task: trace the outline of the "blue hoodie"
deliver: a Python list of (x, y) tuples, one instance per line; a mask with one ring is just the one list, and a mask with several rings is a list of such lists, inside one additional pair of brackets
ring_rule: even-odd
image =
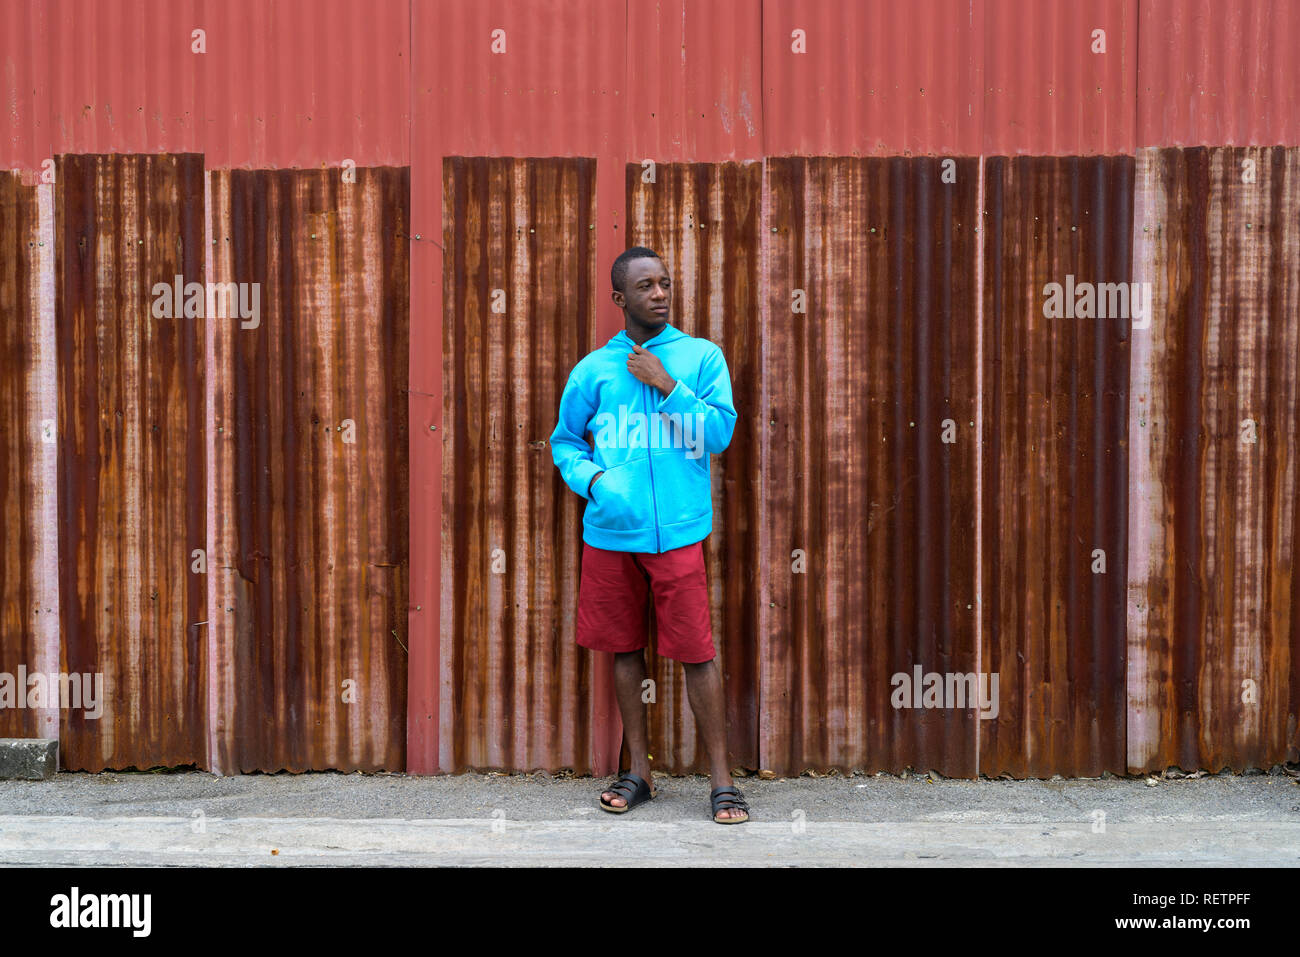
[[(634, 343), (622, 330), (602, 348), (588, 354), (573, 368), (561, 397), (558, 424), (551, 438), (553, 459), (568, 487), (588, 500), (584, 515), (584, 541), (595, 547), (613, 551), (659, 553), (699, 542), (713, 529), (709, 454), (721, 453), (730, 443), (737, 415), (732, 403), (731, 381), (721, 349), (709, 340), (692, 337), (669, 325), (642, 346), (658, 358), (677, 385), (668, 396), (635, 378), (625, 366)], [(589, 489), (592, 478), (602, 470), (605, 474)]]

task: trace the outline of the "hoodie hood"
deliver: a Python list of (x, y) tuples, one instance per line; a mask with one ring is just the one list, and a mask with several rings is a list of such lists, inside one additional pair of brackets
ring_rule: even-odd
[[(663, 345), (676, 340), (690, 337), (670, 324), (666, 324), (664, 329), (654, 337), (643, 344), (643, 348)], [(620, 331), (607, 343), (607, 347), (615, 347), (631, 350), (633, 343), (625, 329)]]

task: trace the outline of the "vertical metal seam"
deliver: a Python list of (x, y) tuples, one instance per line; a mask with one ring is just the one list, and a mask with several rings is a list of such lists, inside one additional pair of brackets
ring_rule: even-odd
[[(985, 156), (981, 155), (978, 162), (978, 175), (976, 217), (976, 288), (975, 297), (976, 349), (976, 417), (977, 429), (975, 437), (975, 545), (974, 549), (975, 581), (975, 674), (982, 675), (983, 608), (982, 581), (983, 531), (984, 516), (983, 503), (983, 483), (984, 427), (983, 408), (984, 386), (984, 295), (985, 273), (984, 245), (987, 234), (981, 229), (985, 199)], [(974, 776), (977, 781), (980, 774), (981, 718), (977, 716), (974, 722)]]
[[(770, 525), (765, 516), (757, 522), (758, 542), (757, 620), (758, 628), (758, 664), (755, 694), (758, 712), (756, 724), (757, 738), (756, 751), (759, 770), (769, 766), (769, 711), (764, 705), (769, 669), (768, 650), (772, 641), (770, 608)], [(765, 371), (766, 354), (763, 345), (771, 319), (770, 290), (765, 287), (758, 297), (759, 321), (758, 352), (753, 366), (759, 374), (758, 463), (758, 493), (760, 506), (766, 513), (772, 430), (761, 424), (770, 420), (770, 389)], [(760, 275), (770, 277), (771, 229), (771, 199), (768, 157), (765, 152), (761, 162), (759, 226), (760, 258)]]
[[(204, 553), (207, 559), (207, 624), (201, 640), (204, 646), (207, 680), (207, 725), (206, 733), (207, 763), (210, 770), (217, 774), (222, 774), (216, 728), (221, 711), (218, 684), (216, 647), (213, 624), (216, 620), (216, 593), (213, 543), (216, 518), (215, 415), (218, 376), (215, 369), (215, 323), (205, 323), (204, 343), (205, 383), (204, 393), (205, 451), (207, 459), (206, 480), (206, 508)], [(211, 253), (213, 249), (212, 185), (213, 175), (204, 169), (204, 244), (209, 253), (205, 258), (205, 288), (213, 288), (211, 284), (215, 279), (215, 255)]]

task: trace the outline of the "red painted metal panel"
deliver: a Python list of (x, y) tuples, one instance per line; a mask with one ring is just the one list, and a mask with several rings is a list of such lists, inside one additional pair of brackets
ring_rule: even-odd
[[(429, 774), (449, 766), (449, 758), (438, 754), (443, 697), (439, 688), (442, 472), (442, 298), (443, 174), (441, 138), (444, 130), (439, 56), (417, 55), (412, 48), (410, 153), (412, 166), (411, 221), (407, 237), (410, 256), (409, 406), (409, 585), (407, 615), (409, 653), (406, 726), (407, 772)], [(439, 11), (423, 2), (411, 10), (411, 37), (441, 36)]]
[(44, 5), (48, 19), (48, 39), (43, 49), (26, 54), (37, 56), (48, 88), (51, 149), (56, 153), (189, 153), (202, 151), (204, 113), (201, 55), (191, 53), (191, 32), (201, 26), (201, 4), (195, 0), (50, 0)]
[(762, 0), (764, 155), (900, 155), (934, 153), (977, 155), (981, 150), (984, 5), (987, 1), (917, 0), (907, 3), (878, 0)]
[(347, 159), (359, 167), (403, 166), (410, 163), (411, 0), (274, 0), (224, 0), (204, 5), (196, 22), (207, 30), (207, 53), (196, 59), (206, 125), (201, 135), (208, 168), (263, 167), (339, 168)]
[(1295, 65), (1296, 52), (1300, 49), (1300, 6), (1291, 0), (1141, 0), (1138, 30), (1140, 36), (1138, 110), (1141, 146), (1300, 145), (1300, 74)]
[(347, 158), (359, 166), (404, 165), (410, 161), (410, 0), (372, 0), (364, 5), (345, 0), (227, 0), (213, 5), (187, 0), (6, 0), (0, 13), (5, 84), (14, 90), (6, 99), (9, 131), (0, 154), (1, 165), (34, 170), (43, 159), (64, 152), (205, 152), (208, 168), (263, 166), (338, 166)]
[(1133, 419), (1134, 544), (1131, 559), (1128, 764), (1133, 771), (1267, 767), (1300, 756), (1300, 630), (1294, 605), (1300, 571), (1294, 555), (1300, 519), (1296, 512), (1300, 333), (1300, 150), (1290, 149), (1143, 150), (1139, 157), (1139, 277), (1153, 285), (1155, 307), (1150, 330), (1133, 333), (1141, 356)]
[(983, 58), (984, 110), (982, 152), (986, 155), (1109, 155), (1133, 152), (1136, 147), (1137, 22), (1138, 0), (1045, 0), (1036, 3), (1019, 0), (985, 0), (986, 42)]
[(209, 317), (213, 415), (209, 629), (216, 700), (213, 764), (222, 770), (399, 769), (405, 767), (407, 503), (408, 172), (403, 169), (360, 169), (351, 183), (338, 171), (236, 171), (210, 174), (212, 280), (258, 290), (259, 315), (245, 319)]
[(627, 98), (623, 7), (598, 0), (484, 0), (469, 5), (455, 0), (438, 0), (432, 5), (429, 42), (418, 45), (417, 56), (434, 58), (437, 66), (422, 67), (419, 84), (437, 84), (432, 90), (442, 110), (442, 155), (571, 156), (600, 155), (604, 146), (622, 146)]
[(0, 170), (20, 170), (28, 174), (40, 169), (42, 161), (53, 156), (48, 95), (49, 76), (46, 52), (49, 41), (48, 5), (28, 0), (0, 0), (0, 90), (3, 107), (0, 111)]
[(708, 4), (689, 0), (630, 0), (627, 7), (626, 68), (628, 81), (620, 119), (627, 129), (627, 160), (638, 162), (648, 157), (659, 163), (704, 160), (758, 159), (763, 155), (761, 0), (717, 0)]
[[(710, 586), (713, 633), (727, 698), (728, 751), (733, 765), (758, 769), (758, 590), (760, 501), (755, 492), (760, 482), (761, 390), (760, 282), (762, 165), (755, 163), (657, 165), (654, 182), (647, 182), (640, 163), (627, 166), (627, 207), (632, 243), (656, 249), (673, 279), (672, 323), (687, 334), (710, 339), (721, 346), (731, 376), (738, 419), (730, 447), (712, 461), (714, 525), (705, 545)], [(681, 670), (676, 662), (654, 656), (655, 701), (650, 707), (650, 747), (656, 768), (677, 772), (709, 772), (705, 745), (698, 738)]]
[(1115, 317), (1108, 298), (1104, 319), (1049, 315), (1048, 284), (1057, 283), (1073, 307), (1073, 288), (1130, 281), (1134, 167), (1131, 157), (989, 159), (985, 175), (984, 375), (983, 608), (982, 671), (999, 674), (1000, 698), (998, 717), (980, 724), (980, 772), (993, 776), (1098, 775), (1124, 772), (1125, 577), (1127, 534), (1128, 317)]
[[(896, 700), (898, 674), (911, 685), (915, 672), (974, 674), (976, 667), (978, 276), (978, 162), (967, 158), (954, 162), (955, 182), (945, 184), (939, 159), (769, 159), (767, 166), (768, 215), (763, 225), (768, 282), (762, 341), (766, 432), (762, 487), (765, 560), (760, 564), (761, 766), (782, 774), (826, 768), (900, 771), (909, 766), (959, 777), (975, 773), (974, 709), (921, 707), (921, 688)], [(806, 298), (806, 313), (795, 310), (800, 291)]]
[(154, 284), (204, 275), (202, 157), (188, 156), (62, 156), (59, 161), (56, 217), (58, 294), (59, 498), (60, 611), (63, 672), (102, 673), (106, 707), (99, 717), (72, 710), (63, 719), (60, 765), (73, 770), (201, 764), (205, 761), (206, 663), (201, 624), (206, 618), (206, 576), (192, 571), (192, 551), (205, 545), (204, 318), (186, 316), (154, 317)]

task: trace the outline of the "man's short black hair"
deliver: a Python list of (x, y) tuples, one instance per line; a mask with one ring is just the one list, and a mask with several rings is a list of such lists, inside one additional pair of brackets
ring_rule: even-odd
[(611, 269), (611, 280), (614, 291), (624, 292), (624, 285), (627, 273), (627, 264), (633, 260), (643, 258), (661, 258), (654, 250), (640, 246), (635, 246), (626, 250), (616, 258)]

